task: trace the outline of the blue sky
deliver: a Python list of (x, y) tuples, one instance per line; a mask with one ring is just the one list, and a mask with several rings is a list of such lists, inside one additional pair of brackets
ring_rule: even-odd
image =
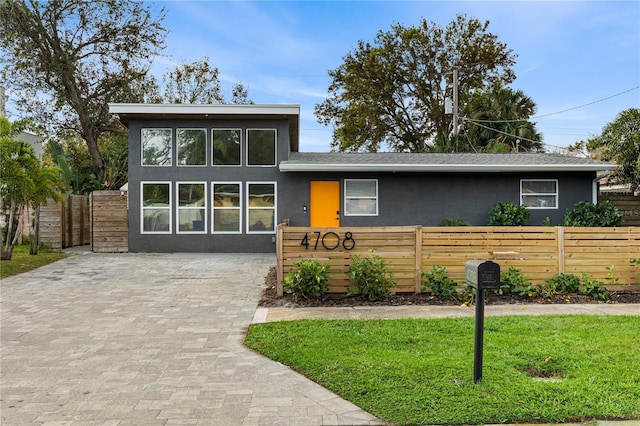
[[(327, 71), (338, 67), (347, 53), (356, 47), (358, 40), (372, 41), (379, 30), (388, 31), (395, 22), (405, 26), (416, 25), (422, 17), (444, 27), (460, 13), (491, 23), (488, 29), (518, 55), (515, 71), (518, 78), (510, 87), (522, 90), (536, 102), (540, 118), (536, 121), (547, 145), (562, 147), (596, 135), (624, 109), (640, 106), (640, 2), (636, 1), (506, 1), (284, 1), (280, 2), (192, 1), (176, 1), (156, 2), (168, 10), (165, 25), (170, 31), (167, 41), (166, 57), (156, 59), (152, 71), (157, 77), (176, 64), (185, 61), (189, 62), (207, 56), (220, 71), (223, 90), (229, 95), (232, 84), (240, 82), (248, 89), (250, 98), (256, 103), (292, 103), (301, 105), (300, 151), (328, 151), (332, 130), (318, 123), (313, 114), (314, 106), (326, 99), (329, 80)], [(635, 89), (602, 102), (596, 102), (630, 89)], [(597, 103), (581, 108), (573, 108), (593, 102)]]

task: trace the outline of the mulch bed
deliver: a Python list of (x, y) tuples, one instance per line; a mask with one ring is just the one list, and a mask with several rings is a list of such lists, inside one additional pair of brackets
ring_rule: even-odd
[[(343, 307), (366, 306), (392, 306), (417, 305), (460, 306), (463, 302), (458, 300), (446, 301), (439, 300), (429, 293), (407, 293), (397, 294), (387, 301), (379, 301), (373, 302), (362, 296), (339, 294), (327, 294), (323, 299), (308, 299), (298, 298), (290, 294), (285, 293), (283, 297), (277, 298), (276, 291), (277, 276), (275, 267), (272, 267), (265, 278), (265, 283), (259, 306), (264, 307), (286, 307), (290, 308), (301, 307)], [(513, 304), (568, 304), (605, 303), (640, 303), (640, 292), (628, 291), (610, 291), (610, 299), (605, 302), (583, 295), (577, 295), (546, 297), (524, 297), (516, 295), (497, 295), (490, 291), (485, 291), (485, 304), (490, 305)]]

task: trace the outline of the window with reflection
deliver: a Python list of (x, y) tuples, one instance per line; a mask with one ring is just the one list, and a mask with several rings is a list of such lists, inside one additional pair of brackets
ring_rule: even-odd
[(206, 129), (177, 129), (177, 162), (178, 166), (202, 166), (206, 165)]
[(241, 129), (212, 129), (212, 166), (239, 166), (241, 163)]
[(276, 183), (258, 182), (247, 182), (247, 233), (273, 233), (275, 230), (276, 206)]
[(378, 216), (378, 181), (374, 179), (345, 179), (344, 184), (344, 197), (345, 215), (350, 216)]
[(247, 165), (252, 166), (276, 166), (276, 129), (247, 129)]
[(558, 209), (558, 181), (554, 179), (540, 179), (524, 180), (521, 180), (521, 205), (533, 209)]
[(166, 129), (146, 128), (141, 130), (141, 142), (142, 164), (144, 166), (172, 166), (172, 129)]
[(171, 184), (168, 182), (141, 182), (141, 220), (141, 233), (171, 233), (172, 229), (171, 216)]
[(212, 233), (241, 233), (241, 184), (237, 182), (212, 182), (213, 202), (212, 208), (213, 212), (213, 224)]
[(178, 233), (202, 233), (206, 232), (206, 194), (205, 183), (197, 182), (179, 182), (177, 185), (177, 194), (178, 198), (177, 207)]

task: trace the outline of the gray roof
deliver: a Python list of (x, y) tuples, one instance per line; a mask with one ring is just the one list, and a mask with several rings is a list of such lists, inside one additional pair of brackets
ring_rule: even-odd
[(378, 172), (499, 172), (562, 171), (598, 171), (613, 170), (618, 166), (614, 164), (591, 159), (558, 154), (542, 153), (508, 153), (504, 154), (474, 153), (341, 153), (334, 152), (322, 153), (291, 152), (289, 159), (280, 163), (280, 171), (288, 172), (335, 171), (344, 172), (355, 171)]

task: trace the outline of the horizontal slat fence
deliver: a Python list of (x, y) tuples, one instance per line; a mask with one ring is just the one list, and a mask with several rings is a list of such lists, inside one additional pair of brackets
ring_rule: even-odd
[(92, 192), (91, 197), (92, 239), (91, 243), (93, 252), (128, 252), (128, 221), (127, 198), (127, 191), (96, 191)]
[(90, 225), (88, 203), (88, 196), (80, 195), (63, 194), (61, 202), (58, 203), (51, 199), (47, 200), (46, 204), (42, 205), (40, 209), (40, 242), (55, 250), (60, 250), (69, 247), (82, 246), (90, 243)]
[(475, 259), (497, 261), (504, 272), (510, 265), (518, 268), (531, 282), (542, 282), (558, 273), (588, 274), (610, 285), (639, 285), (638, 273), (640, 269), (630, 261), (640, 256), (640, 227), (603, 228), (521, 227), (387, 227), (323, 228), (292, 227), (282, 224), (277, 229), (278, 291), (282, 296), (282, 282), (287, 273), (294, 269), (294, 264), (303, 259), (315, 259), (330, 265), (330, 293), (344, 293), (351, 284), (347, 276), (352, 254), (368, 255), (369, 248), (385, 259), (397, 282), (396, 292), (420, 292), (422, 272), (430, 271), (434, 264), (446, 267), (448, 276), (460, 284), (464, 284), (464, 262)]

